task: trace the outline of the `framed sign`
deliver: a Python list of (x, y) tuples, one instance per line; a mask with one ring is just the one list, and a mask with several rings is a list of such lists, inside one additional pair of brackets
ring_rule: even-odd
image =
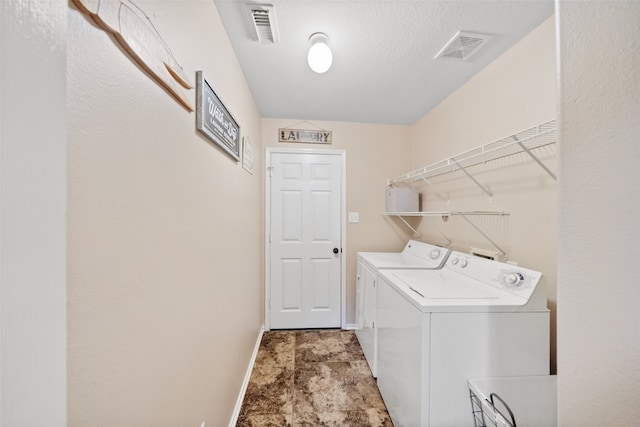
[(248, 136), (242, 137), (243, 145), (242, 165), (245, 170), (251, 174), (253, 174), (253, 166), (254, 168), (253, 161), (254, 161), (253, 156), (253, 148), (251, 144)]
[(286, 128), (278, 128), (278, 142), (302, 143), (325, 144), (332, 144), (332, 131), (322, 130), (294, 129)]
[(240, 128), (236, 121), (213, 90), (211, 86), (204, 77), (202, 71), (196, 71), (196, 129), (226, 152), (238, 162), (240, 159)]

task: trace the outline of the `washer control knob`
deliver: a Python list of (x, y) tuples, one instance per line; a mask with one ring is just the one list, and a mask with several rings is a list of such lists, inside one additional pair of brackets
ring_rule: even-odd
[(466, 267), (468, 263), (466, 259), (462, 259), (460, 262), (460, 266), (461, 268), (465, 268)]
[(454, 258), (451, 260), (451, 264), (454, 265), (456, 265), (458, 263), (459, 259), (458, 258)]
[(517, 272), (512, 272), (514, 273), (507, 273), (505, 276), (505, 283), (509, 286), (514, 286), (512, 287), (518, 286), (523, 283), (524, 277), (521, 273)]
[(429, 255), (431, 259), (435, 260), (436, 259), (440, 256), (440, 250), (438, 249), (433, 249), (430, 253)]

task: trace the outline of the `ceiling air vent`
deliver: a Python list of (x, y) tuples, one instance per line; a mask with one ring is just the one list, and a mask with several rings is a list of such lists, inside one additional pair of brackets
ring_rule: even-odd
[(487, 35), (459, 31), (435, 56), (434, 59), (442, 58), (460, 60), (466, 60), (477, 52), (484, 43), (492, 37)]
[(258, 41), (262, 43), (277, 43), (279, 40), (279, 36), (276, 23), (274, 6), (270, 4), (265, 4), (249, 3), (245, 5), (250, 14), (250, 17), (256, 33)]

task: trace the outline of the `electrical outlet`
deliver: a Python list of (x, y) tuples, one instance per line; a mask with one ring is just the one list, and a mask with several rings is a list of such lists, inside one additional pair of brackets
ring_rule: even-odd
[(359, 223), (359, 212), (349, 212), (348, 217), (348, 222), (351, 223)]

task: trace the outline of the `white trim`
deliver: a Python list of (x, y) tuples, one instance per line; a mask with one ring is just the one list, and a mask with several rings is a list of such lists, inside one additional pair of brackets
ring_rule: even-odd
[(347, 222), (346, 203), (346, 150), (340, 150), (342, 158), (342, 199), (341, 204), (342, 210), (341, 215), (342, 219), (341, 224), (341, 283), (341, 328), (346, 330), (346, 284), (347, 286), (346, 269), (347, 248), (346, 245), (346, 226)]
[(259, 331), (259, 332), (255, 346), (250, 361), (248, 368), (245, 374), (245, 376), (230, 422), (228, 427), (235, 427), (237, 423), (240, 412), (244, 399), (249, 382), (255, 363), (257, 355), (263, 335), (265, 331), (265, 327), (263, 325)]
[(266, 151), (264, 173), (265, 171), (265, 205), (264, 218), (265, 222), (264, 227), (265, 232), (264, 239), (264, 254), (265, 258), (264, 271), (265, 269), (264, 284), (265, 288), (264, 293), (264, 327), (268, 332), (270, 329), (270, 289), (271, 285), (270, 280), (270, 225), (271, 188), (270, 170), (271, 164), (271, 149), (267, 148)]
[(304, 154), (327, 154), (340, 155), (342, 162), (341, 193), (342, 191), (341, 210), (341, 245), (342, 249), (341, 258), (341, 329), (347, 329), (346, 318), (346, 247), (346, 225), (347, 221), (346, 210), (346, 150), (306, 148), (281, 148), (267, 147), (265, 159), (265, 237), (265, 311), (264, 325), (266, 331), (270, 330), (270, 315), (269, 298), (271, 285), (270, 280), (270, 249), (269, 245), (270, 225), (270, 219), (271, 181), (269, 175), (269, 169), (271, 162), (271, 153), (277, 153)]
[(342, 329), (347, 330), (355, 330), (359, 329), (357, 324), (346, 324), (344, 328)]

